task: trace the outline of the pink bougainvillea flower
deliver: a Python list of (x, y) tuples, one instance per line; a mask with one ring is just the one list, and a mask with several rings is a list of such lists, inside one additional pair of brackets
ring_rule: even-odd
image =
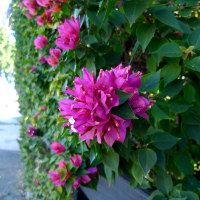
[(49, 51), (52, 56), (58, 59), (60, 58), (61, 54), (61, 50), (56, 48), (55, 49), (51, 48)]
[(52, 11), (46, 9), (43, 14), (42, 16), (37, 16), (36, 21), (36, 22), (39, 26), (43, 26), (45, 23), (49, 23), (53, 20), (51, 20), (51, 15)]
[(82, 159), (80, 155), (76, 154), (75, 153), (74, 157), (70, 156), (71, 163), (76, 167), (80, 167), (82, 164)]
[(46, 23), (50, 23), (52, 21), (51, 16), (52, 11), (50, 10), (45, 9), (44, 14), (43, 12), (43, 17), (46, 21)]
[(43, 64), (47, 62), (46, 56), (42, 56), (39, 60), (39, 62), (43, 62), (41, 63)]
[(56, 58), (52, 56), (49, 56), (47, 59), (47, 63), (52, 66), (57, 66), (59, 62), (60, 61)]
[(67, 169), (66, 168), (66, 164), (67, 165), (66, 161), (59, 161), (59, 168)]
[(23, 5), (20, 1), (18, 5), (19, 7), (23, 7)]
[(53, 6), (49, 9), (53, 12), (59, 12), (61, 9), (61, 5), (59, 4), (53, 4)]
[(34, 18), (32, 17), (34, 16), (28, 13), (22, 13), (30, 19)]
[(74, 189), (78, 189), (83, 182), (85, 184), (91, 181), (91, 177), (90, 179), (89, 175), (85, 174), (87, 175), (80, 176), (82, 177), (77, 177), (75, 182), (72, 183), (72, 185)]
[(39, 186), (40, 185), (40, 181), (38, 180), (37, 179), (36, 186)]
[(35, 112), (34, 117), (37, 119), (40, 114), (39, 112)]
[(124, 142), (126, 135), (126, 128), (128, 127), (132, 128), (131, 119), (123, 119), (116, 115), (109, 113), (111, 109), (119, 105), (119, 97), (115, 93), (115, 89), (118, 89), (128, 93), (132, 93), (132, 94), (128, 101), (134, 113), (142, 117), (147, 118), (147, 114), (145, 113), (149, 105), (149, 101), (143, 97), (139, 96), (138, 88), (141, 84), (141, 72), (135, 73), (131, 73), (131, 67), (129, 66), (125, 68), (120, 64), (115, 68), (108, 71), (100, 70), (99, 76), (96, 81), (94, 75), (90, 75), (87, 70), (83, 67), (83, 79), (76, 77), (74, 82), (75, 90), (68, 88), (63, 92), (74, 96), (74, 100), (70, 99), (65, 99), (59, 102), (60, 107), (59, 109), (63, 117), (69, 120), (64, 126), (71, 126), (71, 131), (79, 134), (79, 138), (86, 140), (87, 144), (97, 136), (97, 142), (100, 144), (103, 138), (107, 144), (111, 146), (117, 141)]
[(61, 144), (55, 141), (51, 143), (51, 147), (54, 153), (59, 154), (65, 151), (65, 147)]
[(47, 7), (52, 5), (53, 3), (53, 1), (51, 0), (36, 0), (37, 4), (43, 7)]
[(37, 5), (36, 0), (31, 0), (33, 1), (29, 0), (24, 0), (23, 3), (26, 7), (29, 12), (29, 14), (34, 15), (36, 15), (36, 12), (35, 12)]
[(39, 26), (43, 26), (46, 22), (44, 18), (41, 16), (37, 16), (36, 21), (36, 22)]
[(75, 183), (74, 181), (72, 185), (74, 189), (78, 189), (83, 182), (85, 184), (91, 181), (90, 175), (91, 176), (94, 178), (96, 177), (94, 176), (98, 173), (98, 169), (95, 167), (91, 167), (93, 168), (88, 168), (87, 170), (89, 173), (79, 177), (77, 177)]
[(57, 28), (60, 35), (61, 36), (57, 36), (57, 40), (55, 42), (58, 47), (64, 50), (73, 49), (75, 48), (76, 44), (77, 43), (79, 39), (80, 23), (80, 18), (79, 16), (79, 21), (75, 19), (75, 18), (72, 14), (71, 19), (73, 20), (70, 20), (66, 19), (62, 25), (58, 26), (58, 28)]
[(41, 110), (46, 110), (47, 108), (46, 104), (45, 106), (43, 106), (42, 105)]
[(59, 62), (59, 59), (61, 55), (61, 53), (60, 49), (55, 49), (51, 48), (50, 51), (49, 51), (52, 56), (48, 57), (47, 60), (48, 64), (52, 66), (57, 66)]
[(77, 177), (75, 182), (72, 183), (72, 185), (74, 189), (78, 189), (80, 187), (81, 183), (81, 177)]
[(34, 64), (33, 67), (31, 69), (32, 72), (36, 71), (36, 66)]
[(95, 167), (90, 167), (92, 168), (88, 168), (87, 171), (89, 171), (89, 175), (93, 176), (94, 177), (97, 173), (98, 175), (98, 169)]
[[(59, 169), (57, 171), (53, 171), (49, 172), (49, 175), (51, 179), (49, 180), (54, 182), (54, 185), (59, 186), (63, 185), (65, 184), (67, 180), (71, 178), (70, 173), (71, 172), (68, 172), (66, 165), (67, 163), (64, 161), (59, 161)], [(63, 176), (64, 174), (64, 178), (63, 180)], [(62, 176), (62, 180), (61, 178)], [(63, 170), (60, 170), (61, 169)]]
[(45, 46), (46, 46), (48, 42), (48, 38), (47, 40), (46, 36), (39, 36), (34, 40), (35, 48), (36, 49), (41, 49)]
[(32, 126), (29, 126), (28, 128), (28, 132), (25, 134), (32, 138), (36, 137), (37, 136), (37, 132), (38, 132), (37, 128)]

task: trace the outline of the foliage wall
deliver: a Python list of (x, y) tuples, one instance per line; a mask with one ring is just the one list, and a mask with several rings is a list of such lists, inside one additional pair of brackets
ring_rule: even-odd
[[(98, 174), (89, 177), (90, 181), (82, 181), (81, 185), (95, 189), (98, 182), (98, 176), (103, 176), (110, 184), (117, 175), (127, 174), (131, 179), (130, 184), (132, 188), (152, 189), (153, 192), (149, 198), (153, 200), (178, 199), (183, 200), (187, 199), (194, 200), (199, 199), (200, 189), (200, 176), (199, 171), (200, 153), (200, 98), (199, 93), (200, 81), (200, 39), (199, 2), (195, 0), (169, 0), (130, 0), (124, 1), (110, 0), (49, 1), (45, 0), (29, 1), (37, 5), (31, 9), (16, 0), (11, 3), (12, 10), (11, 25), (15, 33), (16, 42), (15, 61), (15, 82), (19, 97), (20, 109), (22, 116), (20, 145), (24, 167), (24, 178), (26, 189), (32, 192), (34, 199), (70, 199), (73, 183), (80, 177), (88, 174), (87, 168), (98, 167)], [(126, 105), (131, 94), (114, 90), (121, 102), (115, 109), (115, 114), (123, 119), (134, 119), (126, 130), (126, 137), (124, 142), (116, 141), (110, 147), (104, 140), (100, 145), (95, 137), (88, 146), (85, 140), (79, 138), (79, 134), (71, 131), (69, 126), (62, 126), (69, 121), (60, 112), (58, 102), (64, 99), (72, 99), (71, 95), (62, 92), (68, 86), (74, 89), (74, 83), (75, 77), (83, 77), (82, 68), (86, 67), (90, 74), (94, 73), (96, 77), (101, 76), (101, 68), (105, 71), (115, 67), (121, 63), (125, 66), (131, 65), (131, 71), (143, 73), (139, 89), (140, 95), (150, 100), (147, 119), (136, 114)], [(59, 59), (54, 65), (50, 61), (42, 63), (40, 59), (44, 56), (49, 57), (49, 48), (58, 48), (55, 42), (60, 36), (57, 28), (66, 19), (70, 20), (71, 15), (80, 20), (79, 40), (75, 41), (75, 47), (63, 50)], [(34, 41), (39, 35), (47, 36), (48, 44), (41, 49), (35, 49)], [(65, 183), (57, 186), (50, 179), (49, 172), (54, 170)], [(52, 151), (51, 144), (54, 140), (65, 146), (65, 151), (57, 154)], [(78, 167), (74, 166), (70, 158), (75, 155), (81, 155), (82, 163)], [(58, 5), (50, 15), (50, 20), (44, 13), (44, 9), (50, 9), (53, 3)], [(29, 126), (37, 127), (37, 134), (31, 137), (27, 133)], [(44, 20), (39, 26), (36, 22), (36, 16), (42, 16)], [(67, 161), (67, 167), (58, 168), (59, 161)], [(142, 105), (137, 104), (141, 109), (145, 107), (144, 101)], [(67, 171), (70, 175), (66, 176)]]

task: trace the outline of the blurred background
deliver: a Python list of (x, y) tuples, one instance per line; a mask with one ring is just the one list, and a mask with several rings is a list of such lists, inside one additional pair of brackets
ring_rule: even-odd
[(1, 2), (0, 13), (0, 149), (7, 150), (19, 150), (17, 140), (19, 136), (19, 128), (18, 124), (17, 119), (20, 115), (18, 111), (17, 94), (15, 90), (14, 84), (13, 63), (14, 62), (13, 51), (15, 47), (15, 39), (13, 33), (9, 27), (9, 18), (8, 20), (9, 12), (9, 6), (10, 0)]

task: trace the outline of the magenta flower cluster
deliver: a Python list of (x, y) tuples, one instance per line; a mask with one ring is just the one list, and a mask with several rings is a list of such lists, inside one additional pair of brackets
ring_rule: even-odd
[(63, 117), (69, 120), (64, 126), (71, 126), (71, 131), (79, 133), (79, 138), (86, 140), (88, 145), (90, 140), (94, 140), (96, 136), (98, 143), (102, 143), (103, 138), (108, 145), (112, 146), (115, 141), (119, 141), (124, 142), (126, 135), (126, 128), (131, 126), (131, 120), (125, 120), (115, 115), (110, 113), (111, 109), (119, 105), (119, 97), (115, 93), (115, 89), (123, 90), (121, 91), (132, 94), (128, 101), (135, 115), (138, 115), (144, 118), (149, 116), (145, 113), (150, 103), (146, 98), (139, 96), (138, 88), (141, 84), (141, 78), (142, 74), (141, 72), (133, 73), (131, 71), (131, 66), (126, 67), (124, 68), (121, 63), (115, 68), (108, 71), (103, 71), (102, 68), (96, 81), (94, 75), (90, 75), (87, 70), (83, 67), (83, 79), (76, 77), (74, 82), (75, 90), (68, 88), (63, 92), (74, 96), (74, 99), (65, 99), (59, 102), (60, 107), (59, 109)]
[[(51, 177), (50, 181), (54, 182), (54, 185), (59, 186), (63, 185), (65, 184), (67, 180), (72, 178), (71, 176), (73, 175), (72, 172), (68, 171), (66, 161), (59, 161), (59, 165), (58, 170), (54, 171), (50, 171), (49, 173), (50, 179)], [(94, 179), (96, 177), (94, 176), (98, 173), (98, 169), (96, 167), (92, 167), (87, 169), (88, 173), (79, 177), (77, 177), (75, 182), (71, 183), (74, 188), (75, 189), (79, 188), (82, 183), (86, 184), (87, 183), (91, 181), (91, 175)], [(74, 157), (70, 156), (70, 158), (71, 162), (74, 167), (80, 167), (82, 164), (82, 159), (80, 155), (76, 154), (75, 153)], [(58, 146), (62, 148), (63, 144), (62, 146), (60, 143), (57, 143)], [(51, 148), (52, 147), (54, 151), (54, 149), (51, 144)], [(59, 152), (61, 152), (60, 150)]]
[(93, 168), (88, 168), (87, 170), (88, 172), (89, 173), (76, 178), (76, 180), (72, 185), (74, 189), (78, 189), (83, 182), (85, 184), (91, 181), (91, 175), (94, 179), (95, 177), (95, 175), (98, 174), (98, 169), (95, 167), (91, 167)]
[(73, 20), (70, 20), (66, 19), (63, 24), (57, 27), (57, 28), (60, 35), (61, 36), (57, 36), (57, 40), (55, 42), (57, 46), (63, 50), (74, 49), (79, 39), (80, 23), (80, 18), (79, 16), (79, 21), (75, 19), (75, 18), (72, 14), (71, 19)]
[[(50, 179), (51, 177), (50, 181), (54, 182), (54, 185), (59, 186), (63, 185), (65, 184), (67, 180), (71, 178), (70, 172), (67, 169), (66, 165), (67, 165), (66, 161), (59, 161), (59, 167), (57, 171), (50, 171), (49, 173)], [(64, 179), (62, 179), (62, 176), (64, 176)]]
[(38, 132), (37, 128), (32, 126), (29, 126), (28, 129), (28, 133), (27, 131), (26, 135), (32, 138), (36, 137)]

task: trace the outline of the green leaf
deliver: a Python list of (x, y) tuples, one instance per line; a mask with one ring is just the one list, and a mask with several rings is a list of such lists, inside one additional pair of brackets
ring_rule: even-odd
[(191, 104), (187, 102), (181, 97), (178, 97), (169, 101), (169, 105), (170, 109), (174, 111), (176, 113), (182, 113), (188, 110), (191, 106)]
[(199, 198), (197, 194), (191, 191), (181, 191), (181, 196), (186, 197), (187, 197), (187, 200), (199, 200)]
[(82, 47), (80, 49), (79, 47), (76, 51), (77, 57), (80, 59), (84, 57), (86, 52), (86, 49)]
[(176, 95), (182, 90), (184, 82), (184, 80), (179, 79), (177, 80), (176, 80), (170, 83), (165, 87), (162, 87), (162, 85), (160, 85), (160, 92), (159, 96), (169, 96), (171, 97)]
[(133, 93), (126, 93), (120, 90), (116, 89), (115, 92), (115, 94), (119, 96), (119, 104), (121, 104), (125, 103), (132, 94)]
[(129, 64), (131, 63), (133, 59), (135, 54), (137, 51), (139, 46), (139, 42), (137, 40), (136, 42), (133, 49), (132, 50), (131, 56)]
[(123, 5), (124, 10), (125, 14), (129, 21), (130, 25), (131, 27), (132, 25), (137, 18), (145, 11), (146, 5), (148, 1), (149, 0), (126, 0)]
[(171, 57), (180, 57), (182, 56), (182, 52), (180, 50), (178, 45), (174, 42), (170, 42), (166, 43), (163, 45), (157, 50), (152, 53), (159, 54), (160, 56)]
[(156, 28), (154, 24), (152, 25), (147, 24), (143, 24), (141, 25), (137, 28), (136, 33), (137, 39), (142, 47), (143, 53), (144, 53), (146, 48), (153, 37), (155, 32)]
[(200, 72), (200, 57), (196, 57), (191, 60), (185, 60), (185, 65), (190, 69), (194, 71), (196, 71)]
[(97, 43), (98, 42), (95, 36), (93, 35), (85, 35), (83, 39), (83, 43), (87, 45), (94, 44), (92, 43)]
[(119, 27), (128, 20), (126, 18), (123, 13), (118, 10), (112, 10), (112, 12), (111, 12), (109, 17), (109, 21), (115, 25), (115, 26), (119, 26)]
[(103, 10), (105, 5), (106, 5), (106, 0), (101, 0), (103, 1), (100, 1), (99, 5), (99, 9), (97, 13), (97, 15)]
[(166, 200), (166, 199), (162, 193), (158, 190), (154, 190), (148, 198), (148, 200)]
[(104, 163), (104, 168), (105, 174), (109, 184), (110, 185), (112, 181), (112, 169), (105, 164)]
[(104, 165), (105, 165), (117, 173), (118, 173), (119, 161), (119, 155), (111, 148), (109, 148), (107, 152), (104, 153), (102, 161)]
[(165, 132), (158, 131), (152, 136), (151, 141), (155, 147), (159, 148), (157, 149), (165, 150), (169, 149), (175, 145), (179, 140), (179, 138), (177, 138), (177, 137)]
[(177, 78), (181, 71), (181, 68), (178, 63), (170, 62), (172, 63), (169, 63), (163, 67), (161, 71), (161, 75), (164, 79), (164, 87), (169, 83), (173, 81), (173, 80)]
[(94, 6), (90, 6), (92, 7), (87, 8), (87, 15), (91, 22), (95, 24), (96, 25), (100, 26), (102, 23), (103, 19), (105, 15), (105, 10), (103, 10), (97, 14), (98, 10), (98, 7)]
[(200, 144), (200, 125), (187, 125), (186, 128), (186, 133), (199, 144)]
[(71, 194), (72, 188), (72, 183), (69, 181), (68, 180), (65, 184), (65, 188), (68, 196)]
[(145, 174), (143, 169), (137, 159), (135, 155), (134, 154), (132, 169), (131, 167), (131, 172), (136, 181), (140, 184), (142, 184), (143, 178), (143, 177)]
[(195, 90), (193, 86), (189, 84), (187, 84), (184, 88), (183, 93), (184, 91), (184, 100), (189, 103), (192, 103), (193, 99), (194, 101), (195, 95)]
[(138, 157), (138, 159), (145, 173), (147, 173), (155, 164), (157, 160), (157, 158), (156, 154), (153, 150), (146, 148), (148, 149), (143, 149), (139, 150)]
[(140, 92), (144, 92), (149, 91), (153, 89), (158, 85), (160, 78), (160, 70), (154, 73), (149, 73), (142, 76), (141, 81), (142, 83), (139, 89)]
[(157, 64), (157, 63), (153, 55), (148, 55), (146, 62), (147, 64), (147, 68), (148, 72), (156, 72)]
[(177, 152), (173, 155), (173, 159), (175, 164), (179, 171), (181, 171), (184, 175), (188, 176), (186, 175), (192, 175), (193, 173), (194, 168), (192, 163), (191, 162), (192, 158), (189, 156), (187, 152)]
[(110, 112), (113, 114), (118, 116), (122, 118), (123, 119), (137, 119), (137, 118), (133, 112), (133, 111), (129, 104), (127, 102), (123, 104), (116, 107), (112, 108)]
[(113, 9), (113, 8), (115, 4), (118, 0), (107, 0), (107, 5), (106, 12), (104, 17), (103, 22), (107, 19)]
[(190, 46), (195, 46), (195, 48), (193, 49), (198, 50), (200, 49), (200, 28), (198, 28), (192, 32), (191, 33), (188, 38), (188, 39)]
[(173, 188), (173, 183), (170, 175), (166, 174), (166, 172), (162, 170), (160, 170), (157, 175), (156, 180), (156, 185), (159, 190), (163, 193), (165, 194), (169, 194), (169, 193)]
[(70, 11), (69, 6), (68, 4), (62, 4), (61, 9), (65, 15), (70, 15)]
[(151, 112), (154, 117), (159, 120), (166, 119), (170, 119), (169, 114), (169, 110), (167, 102), (161, 99), (160, 100), (156, 100), (156, 104), (155, 102), (152, 108), (151, 107)]
[(154, 7), (153, 7), (149, 9), (150, 11), (151, 12), (156, 16), (159, 21), (173, 28), (182, 32), (184, 31), (182, 30), (178, 21), (175, 16), (167, 7), (156, 6)]

